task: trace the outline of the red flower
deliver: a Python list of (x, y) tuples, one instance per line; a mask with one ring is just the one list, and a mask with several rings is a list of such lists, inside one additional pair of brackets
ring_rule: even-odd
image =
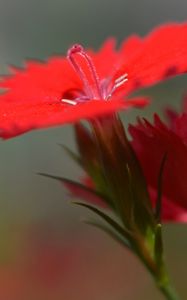
[(73, 46), (68, 52), (67, 57), (54, 57), (50, 59), (45, 63), (33, 61), (27, 62), (24, 70), (12, 68), (13, 75), (7, 77), (3, 77), (0, 83), (0, 87), (9, 90), (1, 96), (0, 117), (0, 136), (4, 138), (8, 138), (33, 129), (80, 121), (80, 119), (88, 119), (137, 105), (144, 106), (146, 99), (138, 99), (124, 100), (122, 98), (138, 88), (154, 84), (163, 79), (171, 75), (179, 74), (187, 71), (187, 24), (168, 24), (157, 29), (143, 39), (137, 36), (133, 36), (123, 43), (121, 47), (118, 51), (114, 49), (114, 42), (110, 40), (106, 42), (100, 51), (96, 53), (90, 50), (86, 52), (81, 46), (77, 45)]
[(155, 116), (153, 125), (146, 120), (139, 120), (138, 126), (130, 126), (130, 132), (133, 138), (132, 145), (139, 159), (146, 177), (152, 199), (155, 203), (158, 180), (158, 176), (162, 159), (166, 153), (166, 160), (163, 172), (162, 184), (163, 186), (163, 207), (162, 211), (164, 220), (187, 222), (187, 186), (186, 182), (187, 174), (187, 112), (186, 108), (182, 115), (178, 115), (170, 110), (169, 112), (170, 126), (167, 125), (162, 122), (156, 114)]

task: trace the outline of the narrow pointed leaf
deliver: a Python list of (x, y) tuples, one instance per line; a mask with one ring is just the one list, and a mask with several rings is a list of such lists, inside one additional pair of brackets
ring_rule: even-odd
[(104, 224), (99, 223), (95, 221), (89, 220), (85, 220), (84, 223), (88, 224), (97, 228), (103, 231), (108, 235), (113, 238), (116, 242), (120, 243), (122, 246), (126, 246), (129, 249), (131, 249), (131, 247), (128, 241), (122, 236), (114, 230), (106, 225)]
[(99, 205), (103, 207), (107, 208), (107, 203), (108, 201), (105, 196), (98, 192), (78, 182), (76, 182), (66, 178), (58, 176), (56, 176), (44, 173), (38, 173), (38, 175), (39, 175), (53, 179), (57, 180), (64, 184), (67, 189), (71, 192), (71, 194), (78, 198), (82, 198), (81, 199), (91, 203)]
[(80, 202), (73, 202), (74, 204), (87, 208), (103, 219), (105, 221), (121, 235), (128, 239), (128, 240), (132, 238), (132, 233), (129, 231), (120, 226), (116, 221), (99, 209), (92, 205)]

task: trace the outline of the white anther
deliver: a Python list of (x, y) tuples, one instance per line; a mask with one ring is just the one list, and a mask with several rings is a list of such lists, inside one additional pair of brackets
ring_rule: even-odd
[(68, 99), (61, 99), (61, 103), (62, 102), (72, 105), (76, 105), (78, 103), (76, 101)]
[(106, 100), (108, 100), (116, 90), (118, 88), (126, 82), (128, 81), (128, 75), (126, 72), (125, 74), (121, 76), (115, 80), (114, 85), (111, 90), (109, 94), (107, 95)]
[(128, 81), (128, 75), (126, 72), (125, 74), (116, 79), (115, 82), (117, 84), (121, 82), (122, 82), (122, 84), (127, 81)]
[(115, 85), (114, 88), (115, 90), (129, 80), (126, 78), (118, 82), (115, 81)]

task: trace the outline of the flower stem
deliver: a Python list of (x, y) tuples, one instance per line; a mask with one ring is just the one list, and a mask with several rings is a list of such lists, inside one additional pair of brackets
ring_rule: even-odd
[[(163, 263), (160, 267), (160, 272), (156, 274), (155, 275), (154, 269), (151, 269), (149, 264), (147, 264), (147, 261), (143, 259), (142, 261), (144, 265), (151, 274), (153, 277), (157, 287), (160, 291), (165, 297), (165, 299), (170, 300), (181, 300), (181, 299), (175, 289), (172, 285), (169, 278), (168, 273), (166, 270), (165, 264), (163, 261)], [(141, 258), (142, 260), (142, 257)]]
[(159, 286), (158, 287), (162, 293), (165, 297), (165, 299), (170, 300), (180, 300), (180, 299), (175, 290), (170, 284), (170, 283), (167, 284)]

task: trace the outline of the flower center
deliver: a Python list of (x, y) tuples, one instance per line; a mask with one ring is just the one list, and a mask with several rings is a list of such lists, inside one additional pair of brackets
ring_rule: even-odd
[(62, 98), (62, 102), (64, 102), (73, 105), (90, 100), (109, 100), (115, 91), (128, 80), (126, 73), (118, 78), (112, 84), (112, 78), (107, 78), (101, 81), (98, 75), (94, 64), (92, 60), (81, 45), (75, 44), (68, 50), (67, 54), (67, 58), (82, 82), (84, 87), (82, 91), (78, 90), (69, 91), (67, 99)]

